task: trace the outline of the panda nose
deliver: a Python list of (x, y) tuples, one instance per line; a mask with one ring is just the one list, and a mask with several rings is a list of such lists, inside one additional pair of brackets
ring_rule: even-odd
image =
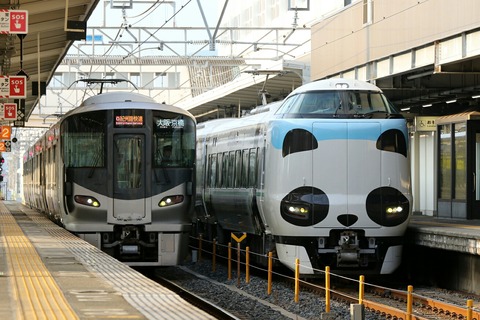
[(351, 226), (357, 222), (358, 218), (356, 215), (352, 214), (342, 214), (337, 217), (337, 220), (343, 225), (347, 227)]

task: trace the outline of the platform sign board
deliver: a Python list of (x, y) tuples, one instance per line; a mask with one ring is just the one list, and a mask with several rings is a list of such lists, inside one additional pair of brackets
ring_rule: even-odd
[(28, 32), (28, 11), (24, 10), (10, 10), (10, 27), (9, 32), (12, 34), (27, 34)]
[(3, 125), (0, 128), (0, 139), (2, 139), (2, 141), (0, 143), (0, 152), (10, 152), (11, 150), (11, 136), (12, 130), (11, 126)]
[(3, 119), (6, 120), (17, 120), (17, 104), (15, 103), (4, 103), (2, 104), (3, 108)]
[(11, 98), (26, 99), (26, 86), (27, 82), (25, 76), (0, 76), (0, 98)]
[(437, 128), (436, 123), (437, 117), (427, 116), (419, 116), (414, 118), (415, 130), (416, 132), (429, 131), (436, 131)]
[(4, 141), (0, 141), (0, 152), (11, 152), (11, 142), (10, 140), (6, 140)]
[(12, 130), (10, 126), (8, 126), (2, 125), (0, 130), (0, 136), (2, 140), (10, 140), (11, 138), (11, 134)]
[(9, 88), (10, 98), (26, 98), (26, 87), (27, 81), (25, 76), (9, 76)]
[(0, 12), (0, 34), (28, 34), (28, 11), (24, 10), (10, 10), (2, 9)]

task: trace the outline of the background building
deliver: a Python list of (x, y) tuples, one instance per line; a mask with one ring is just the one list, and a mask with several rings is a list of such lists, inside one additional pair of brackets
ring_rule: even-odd
[[(295, 88), (304, 83), (330, 77), (344, 77), (370, 81), (380, 87), (409, 120), (411, 127), (411, 146), (414, 202), (414, 210), (429, 215), (437, 214), (440, 202), (440, 216), (471, 218), (480, 195), (471, 198), (469, 187), (480, 184), (480, 162), (474, 157), (461, 156), (460, 150), (475, 149), (475, 143), (467, 147), (467, 132), (467, 121), (473, 120), (472, 116), (457, 117), (452, 121), (465, 122), (465, 128), (442, 118), (442, 130), (453, 133), (442, 142), (454, 149), (440, 153), (436, 118), (478, 109), (479, 87), (480, 20), (475, 14), (480, 8), (478, 1), (428, 0), (419, 1), (407, 0), (333, 0), (195, 1), (107, 1), (99, 2), (89, 21), (86, 39), (74, 43), (51, 78), (47, 90), (30, 116), (29, 127), (48, 127), (60, 116), (77, 105), (89, 95), (95, 94), (98, 88), (85, 88), (81, 80), (87, 78), (123, 78), (133, 82), (120, 88), (107, 87), (106, 90), (135, 90), (153, 97), (158, 101), (177, 105), (190, 111), (201, 121), (219, 117), (238, 116), (263, 103), (282, 99)], [(457, 160), (455, 166), (439, 167), (440, 154)], [(444, 201), (438, 198), (438, 190), (443, 190)], [(8, 189), (15, 190), (14, 183), (9, 182)]]

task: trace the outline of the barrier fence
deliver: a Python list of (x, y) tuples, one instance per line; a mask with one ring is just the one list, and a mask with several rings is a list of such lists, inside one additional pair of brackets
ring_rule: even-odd
[[(190, 238), (197, 241), (198, 246), (190, 246), (192, 250), (198, 250), (198, 261), (202, 261), (202, 251), (211, 255), (212, 268), (212, 272), (216, 272), (217, 256), (227, 260), (227, 268), (228, 280), (232, 280), (232, 263), (236, 261), (237, 286), (241, 281), (241, 266), (243, 265), (245, 269), (245, 283), (250, 283), (250, 269), (253, 268), (267, 272), (267, 294), (272, 295), (272, 283), (273, 275), (284, 276), (294, 281), (294, 288), (293, 299), (295, 303), (299, 303), (301, 284), (317, 287), (325, 292), (325, 313), (331, 312), (331, 293), (342, 296), (350, 300), (354, 299), (358, 301), (358, 304), (373, 310), (377, 310), (380, 304), (370, 301), (364, 300), (365, 285), (374, 288), (385, 289), (389, 291), (394, 295), (402, 296), (406, 296), (406, 304), (402, 319), (411, 320), (420, 318), (414, 315), (413, 310), (414, 301), (432, 306), (433, 310), (446, 303), (421, 295), (413, 293), (413, 286), (409, 285), (406, 291), (382, 287), (369, 283), (365, 283), (365, 277), (361, 274), (358, 281), (354, 279), (332, 273), (329, 266), (325, 266), (325, 270), (313, 269), (315, 273), (322, 274), (325, 278), (325, 285), (324, 287), (307, 282), (300, 277), (300, 268), (311, 268), (300, 265), (300, 259), (296, 259), (295, 264), (294, 276), (293, 278), (274, 272), (273, 269), (274, 259), (272, 251), (267, 253), (268, 265), (267, 270), (261, 268), (250, 264), (250, 255), (256, 255), (264, 257), (265, 255), (252, 252), (248, 246), (243, 250), (238, 241), (236, 248), (236, 260), (232, 259), (232, 251), (234, 250), (230, 241), (227, 246), (218, 244), (216, 240), (211, 241), (203, 239), (201, 235), (199, 238)], [(358, 282), (358, 300), (341, 292), (337, 291), (331, 289), (331, 277), (333, 276), (347, 281)], [(467, 299), (465, 308), (449, 305), (449, 310), (467, 320), (480, 319), (480, 312), (473, 307), (473, 300)], [(227, 256), (222, 256), (217, 254), (217, 247), (220, 246), (227, 250)], [(211, 245), (211, 251), (206, 250), (203, 246), (204, 243)], [(240, 261), (242, 252), (245, 256), (245, 262)]]

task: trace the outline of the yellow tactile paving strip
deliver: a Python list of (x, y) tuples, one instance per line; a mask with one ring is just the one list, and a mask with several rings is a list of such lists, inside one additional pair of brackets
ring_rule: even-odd
[(25, 235), (14, 218), (8, 211), (4, 205), (0, 202), (0, 234), (5, 238), (5, 249), (7, 260), (8, 271), (13, 297), (12, 303), (15, 303), (16, 309), (16, 319), (79, 319), (71, 307), (30, 241)]

